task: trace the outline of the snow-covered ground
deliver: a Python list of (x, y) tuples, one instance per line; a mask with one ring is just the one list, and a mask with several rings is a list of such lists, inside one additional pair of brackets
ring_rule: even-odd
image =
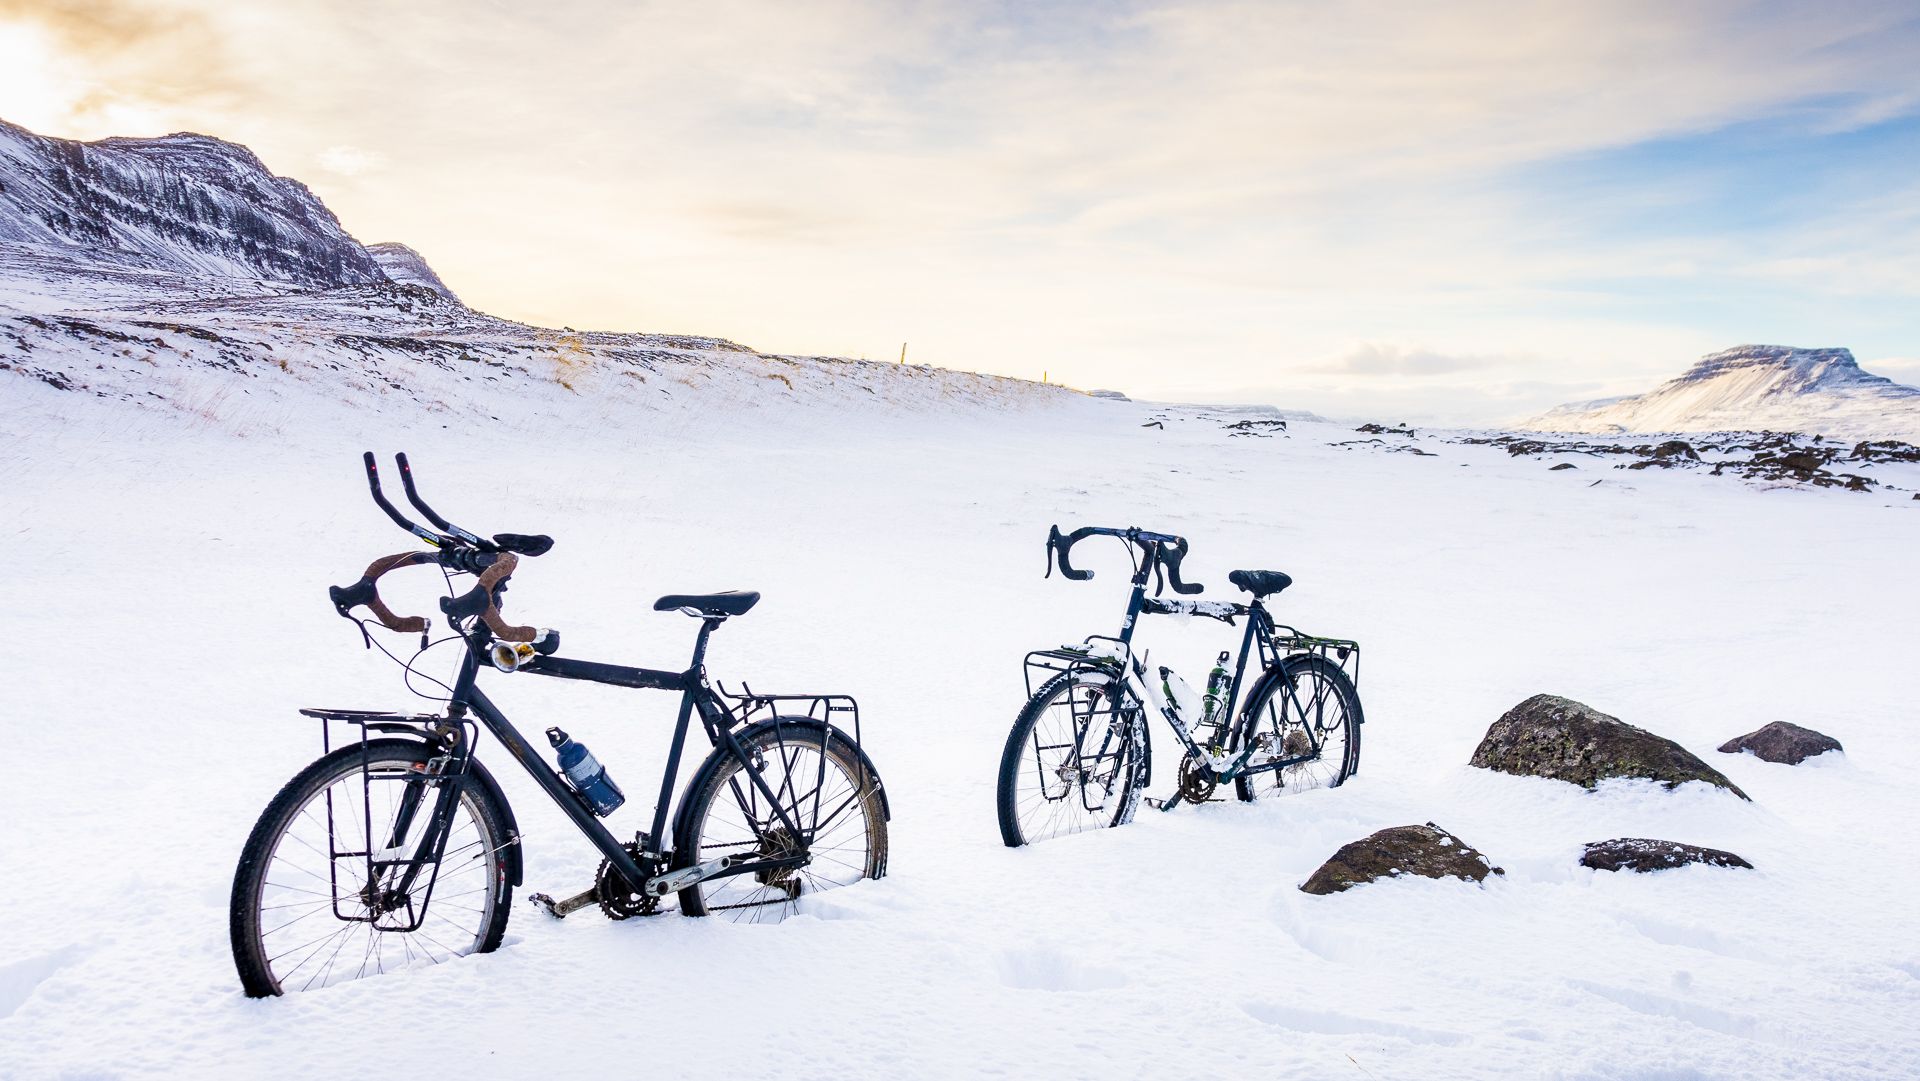
[[(1911, 838), (1920, 806), (1920, 666), (1915, 665), (1920, 507), (1907, 493), (1765, 490), (1695, 472), (1563, 470), (1487, 446), (1424, 442), (1432, 457), (1352, 445), (1348, 428), (1304, 421), (1282, 437), (1237, 435), (1196, 409), (1142, 428), (1165, 408), (1068, 396), (908, 395), (879, 407), (855, 382), (795, 398), (681, 393), (650, 409), (567, 408), (568, 392), (498, 390), (494, 415), (355, 398), (309, 381), (208, 396), (193, 410), (148, 408), (8, 375), (0, 386), (0, 554), (3, 558), (0, 802), (0, 1078), (319, 1077), (397, 1068), (448, 1076), (896, 1077), (1899, 1078), (1920, 1075), (1920, 867)], [(240, 844), (266, 799), (319, 748), (299, 705), (409, 706), (394, 669), (330, 611), (323, 592), (407, 541), (368, 503), (356, 456), (364, 448), (409, 450), (429, 500), (471, 528), (551, 532), (557, 547), (515, 576), (510, 615), (563, 630), (568, 655), (676, 667), (691, 644), (692, 621), (648, 610), (661, 592), (752, 587), (766, 600), (717, 634), (708, 665), (722, 681), (857, 694), (895, 812), (890, 877), (820, 897), (807, 916), (761, 929), (670, 916), (615, 924), (590, 911), (556, 923), (525, 905), (525, 893), (584, 888), (597, 859), (496, 747), (491, 754), (526, 832), (527, 879), (501, 952), (278, 1001), (243, 999), (227, 951), (226, 896)], [(1275, 609), (1307, 630), (1360, 638), (1367, 717), (1362, 773), (1344, 788), (1258, 805), (1216, 803), (1013, 852), (1000, 846), (992, 802), (997, 754), (1022, 697), (1022, 653), (1115, 627), (1126, 589), (1119, 550), (1086, 549), (1095, 581), (1042, 580), (1047, 525), (1143, 525), (1191, 537), (1188, 575), (1225, 600), (1233, 567), (1275, 567), (1297, 579)], [(1564, 694), (1683, 742), (1754, 796), (1616, 783), (1597, 791), (1469, 769), (1474, 744), (1502, 711), (1538, 691)], [(588, 743), (630, 794), (649, 791), (664, 754), (672, 697), (495, 674), (488, 688), (523, 728), (557, 722)], [(1337, 846), (1379, 828), (1433, 820), (1507, 869), (1488, 885), (1401, 880), (1317, 898), (1295, 888)], [(1757, 868), (1604, 875), (1575, 866), (1580, 844), (1618, 836), (1658, 837), (1734, 850)], [(1724, 738), (1787, 719), (1836, 735), (1847, 752), (1793, 768), (1713, 752)], [(1232, 632), (1210, 621), (1147, 620), (1140, 638), (1195, 681)], [(432, 575), (418, 571), (400, 611), (430, 611)], [(651, 808), (641, 794), (612, 823), (636, 830)]]

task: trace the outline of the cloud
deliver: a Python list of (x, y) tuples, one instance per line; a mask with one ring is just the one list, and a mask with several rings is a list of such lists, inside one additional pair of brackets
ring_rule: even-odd
[(316, 158), (317, 165), (331, 173), (350, 177), (377, 170), (385, 166), (386, 160), (384, 155), (355, 146), (342, 144), (329, 147), (319, 153)]
[(1484, 369), (1514, 363), (1507, 358), (1467, 355), (1453, 355), (1430, 350), (1386, 344), (1365, 343), (1356, 346), (1341, 356), (1313, 370), (1333, 374), (1368, 376), (1401, 376), (1430, 377)]
[(57, 92), (41, 105), (41, 115), (10, 118), (58, 134), (92, 138), (108, 134), (158, 134), (139, 130), (172, 112), (200, 108), (222, 109), (244, 98), (248, 86), (232, 72), (226, 38), (212, 17), (193, 8), (134, 0), (0, 0), (0, 29), (10, 24), (40, 28), (59, 55), (53, 65), (59, 69)]

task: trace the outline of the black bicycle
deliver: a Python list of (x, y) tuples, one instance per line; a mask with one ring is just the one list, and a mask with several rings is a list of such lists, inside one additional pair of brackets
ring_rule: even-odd
[[(1130, 821), (1152, 773), (1145, 702), (1164, 718), (1184, 747), (1174, 794), (1156, 805), (1163, 809), (1210, 800), (1218, 786), (1231, 781), (1241, 801), (1341, 784), (1358, 770), (1362, 713), (1357, 691), (1359, 647), (1355, 641), (1309, 636), (1273, 620), (1263, 602), (1291, 585), (1291, 577), (1277, 571), (1235, 570), (1228, 580), (1254, 598), (1248, 604), (1161, 599), (1167, 585), (1187, 596), (1204, 588), (1180, 578), (1188, 543), (1184, 538), (1133, 528), (1086, 527), (1063, 535), (1056, 525), (1047, 540), (1049, 578), (1056, 562), (1064, 578), (1087, 581), (1094, 572), (1074, 568), (1068, 558), (1073, 545), (1093, 535), (1120, 538), (1134, 561), (1131, 598), (1118, 636), (1091, 636), (1082, 644), (1034, 651), (1026, 658), (1028, 701), (1013, 725), (1003, 753), (998, 785), (998, 814), (1003, 840), (1009, 847)], [(1166, 666), (1153, 667), (1131, 647), (1135, 623), (1142, 613), (1248, 620), (1237, 658), (1222, 650), (1201, 694)], [(1243, 709), (1236, 713), (1250, 657), (1258, 668)]]
[[(514, 887), (522, 883), (521, 834), (500, 785), (475, 755), (479, 728), (491, 733), (603, 856), (592, 887), (562, 902), (538, 894), (529, 899), (556, 917), (595, 903), (614, 920), (653, 914), (674, 894), (682, 914), (761, 922), (782, 919), (810, 894), (885, 874), (889, 806), (877, 772), (861, 746), (858, 705), (848, 696), (731, 694), (708, 685), (703, 661), (712, 631), (756, 604), (756, 592), (664, 596), (653, 607), (695, 616), (701, 622), (690, 664), (678, 673), (557, 657), (557, 632), (507, 624), (499, 605), (519, 559), (547, 553), (551, 538), (511, 533), (482, 537), (451, 524), (420, 500), (405, 455), (395, 457), (408, 500), (439, 532), (414, 524), (384, 497), (372, 453), (363, 458), (372, 498), (389, 517), (432, 548), (378, 558), (354, 585), (329, 590), (337, 611), (358, 625), (368, 646), (377, 644), (358, 606), (390, 631), (421, 635), (421, 652), (430, 647), (426, 618), (397, 616), (379, 597), (377, 580), (402, 566), (434, 565), (443, 570), (449, 593), (439, 604), (464, 649), (440, 714), (411, 714), (328, 709), (300, 710), (321, 722), (324, 755), (286, 784), (264, 811), (243, 848), (231, 893), (230, 930), (235, 963), (248, 996), (276, 995), (496, 949), (505, 931)], [(680, 693), (680, 707), (649, 830), (622, 844), (601, 822), (624, 798), (595, 760), (556, 728), (547, 730), (568, 772), (553, 769), (475, 684), (482, 668)], [(673, 806), (672, 793), (690, 724), (696, 716), (713, 748)], [(342, 728), (357, 735), (335, 747), (330, 731)], [(472, 589), (456, 595), (455, 578), (475, 576)]]

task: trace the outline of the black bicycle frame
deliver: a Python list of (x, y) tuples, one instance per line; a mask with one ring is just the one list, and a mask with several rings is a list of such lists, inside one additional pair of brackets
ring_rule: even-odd
[[(706, 683), (703, 662), (710, 633), (723, 620), (704, 618), (689, 667), (680, 673), (549, 656), (534, 658), (517, 671), (630, 688), (681, 691), (681, 700), (668, 759), (664, 769), (650, 831), (646, 832), (641, 854), (651, 863), (665, 856), (665, 832), (688, 730), (696, 711), (713, 745), (738, 761), (792, 836), (802, 839), (802, 848), (812, 840), (793, 820), (731, 730), (738, 721)], [(468, 710), (496, 738), (636, 892), (643, 890), (650, 875), (577, 794), (476, 685), (476, 679), (488, 642), (483, 631), (470, 638), (450, 697), (449, 716), (460, 721)], [(804, 854), (735, 864), (708, 876), (708, 880), (747, 873), (798, 866), (808, 858)], [(747, 815), (751, 828), (761, 828)]]

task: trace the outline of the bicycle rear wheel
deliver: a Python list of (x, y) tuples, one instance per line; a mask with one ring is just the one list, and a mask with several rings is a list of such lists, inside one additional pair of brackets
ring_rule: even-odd
[(676, 833), (673, 868), (679, 870), (726, 855), (772, 858), (805, 854), (810, 860), (802, 866), (763, 870), (700, 882), (679, 892), (681, 912), (688, 916), (715, 916), (742, 923), (772, 923), (800, 910), (807, 896), (884, 875), (888, 848), (887, 824), (878, 778), (852, 743), (836, 730), (812, 721), (774, 722), (744, 735), (741, 742), (786, 816), (784, 821), (739, 760), (726, 753), (716, 758), (687, 796), (686, 835)]
[(1338, 665), (1324, 657), (1302, 653), (1283, 658), (1256, 689), (1243, 716), (1239, 747), (1257, 739), (1286, 762), (1278, 768), (1243, 775), (1235, 781), (1238, 798), (1248, 801), (1312, 789), (1338, 787), (1358, 768), (1362, 712), (1355, 687)]
[(438, 868), (429, 863), (403, 888), (401, 867), (368, 869), (368, 837), (378, 858), (415, 851), (431, 817), (439, 788), (425, 779), (436, 750), (416, 740), (376, 739), (343, 747), (314, 762), (284, 786), (255, 824), (236, 869), (230, 903), (230, 934), (236, 967), (246, 993), (254, 998), (311, 990), (362, 977), (492, 951), (500, 944), (512, 902), (505, 861), (498, 854), (509, 841), (503, 813), (480, 785), (467, 784), (457, 798)]
[(1140, 795), (1146, 739), (1143, 713), (1121, 679), (1066, 671), (1045, 682), (1018, 715), (1004, 748), (998, 784), (998, 813), (1004, 844), (1014, 847), (1069, 834), (1121, 825), (1132, 818)]

